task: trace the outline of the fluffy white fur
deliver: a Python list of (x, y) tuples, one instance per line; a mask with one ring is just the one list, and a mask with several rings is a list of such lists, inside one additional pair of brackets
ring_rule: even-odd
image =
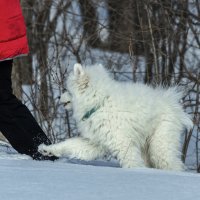
[(170, 170), (182, 170), (184, 166), (180, 158), (180, 140), (181, 134), (186, 127), (188, 129), (192, 127), (192, 122), (188, 115), (183, 110), (179, 102), (182, 94), (178, 91), (176, 87), (165, 89), (161, 87), (153, 88), (143, 84), (138, 83), (118, 82), (109, 77), (108, 72), (100, 65), (96, 65), (84, 68), (79, 64), (74, 65), (74, 72), (68, 77), (68, 87), (70, 95), (65, 93), (61, 101), (71, 103), (81, 136), (79, 137), (68, 139), (62, 142), (48, 146), (44, 145), (39, 145), (39, 151), (45, 155), (65, 156), (85, 160), (91, 160), (103, 157), (108, 154), (116, 157), (122, 167), (128, 168), (139, 167), (151, 167)]

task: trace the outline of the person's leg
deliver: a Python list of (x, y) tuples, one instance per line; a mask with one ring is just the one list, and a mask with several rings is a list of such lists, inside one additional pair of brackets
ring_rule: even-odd
[(55, 160), (57, 157), (46, 157), (40, 154), (37, 149), (39, 145), (43, 143), (49, 145), (51, 143), (34, 118), (27, 107), (20, 102), (12, 93), (11, 78), (12, 64), (12, 60), (0, 62), (0, 130), (7, 139), (16, 150), (20, 153), (30, 155), (34, 159), (40, 160), (47, 159)]

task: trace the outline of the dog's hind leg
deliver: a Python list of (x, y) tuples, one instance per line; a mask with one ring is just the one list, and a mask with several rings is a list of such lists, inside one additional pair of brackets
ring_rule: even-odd
[(53, 155), (59, 157), (66, 156), (72, 158), (76, 158), (82, 160), (87, 160), (85, 161), (93, 160), (98, 158), (102, 158), (106, 153), (104, 148), (98, 145), (93, 143), (88, 139), (83, 138), (79, 137), (75, 137), (77, 138), (71, 138), (59, 143), (50, 145), (48, 146), (43, 144), (39, 146), (38, 151), (44, 155)]
[(130, 168), (141, 167), (145, 167), (145, 164), (143, 158), (142, 160), (141, 151), (140, 145), (138, 145), (131, 139), (127, 137), (121, 137), (123, 138), (118, 137), (116, 141), (115, 139), (114, 146), (113, 144), (110, 148), (111, 153), (116, 156), (118, 161), (119, 161), (121, 167), (124, 168)]
[(139, 148), (135, 146), (131, 145), (128, 147), (124, 148), (122, 147), (119, 152), (117, 156), (118, 161), (119, 160), (121, 167), (126, 168), (144, 167), (145, 167), (145, 165), (144, 161), (141, 156), (141, 152)]
[(149, 142), (149, 149), (150, 161), (155, 168), (170, 170), (174, 170), (178, 171), (184, 169), (184, 166), (181, 160), (180, 156), (181, 154), (179, 148), (180, 148), (180, 144), (181, 126), (179, 125), (174, 122), (167, 120), (169, 121), (163, 121), (159, 126), (153, 135), (150, 141)]

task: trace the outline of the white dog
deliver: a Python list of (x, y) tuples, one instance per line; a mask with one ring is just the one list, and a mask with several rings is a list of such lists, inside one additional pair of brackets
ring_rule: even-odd
[(75, 64), (74, 69), (74, 73), (70, 74), (68, 81), (68, 87), (70, 94), (66, 93), (61, 97), (62, 102), (67, 103), (66, 108), (73, 107), (74, 115), (81, 133), (80, 137), (71, 138), (59, 143), (48, 146), (43, 144), (39, 146), (39, 151), (45, 155), (66, 156), (73, 158), (81, 159), (86, 161), (101, 158), (108, 154), (116, 157), (122, 167), (128, 168), (139, 167), (151, 167), (170, 170), (182, 170), (184, 166), (180, 158), (180, 150), (179, 152), (181, 132), (186, 128), (192, 128), (192, 122), (188, 115), (183, 110), (179, 102), (181, 98), (181, 93), (177, 91), (176, 87), (166, 89), (159, 87), (155, 89), (149, 86), (140, 83), (118, 82), (109, 77), (108, 72), (100, 65), (95, 65), (90, 67), (84, 68), (79, 64)]

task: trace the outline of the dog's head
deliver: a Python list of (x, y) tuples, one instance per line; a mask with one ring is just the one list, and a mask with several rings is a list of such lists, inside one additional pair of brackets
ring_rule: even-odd
[[(101, 104), (108, 95), (108, 93), (107, 89), (110, 88), (110, 84), (112, 81), (109, 76), (107, 71), (103, 66), (98, 64), (87, 67), (84, 67), (80, 64), (76, 64), (75, 63), (73, 72), (71, 73), (70, 74), (67, 80), (67, 84), (68, 90), (71, 95), (73, 103), (73, 109), (74, 109), (81, 106), (82, 110), (90, 108)], [(67, 98), (63, 99), (67, 99), (69, 97), (66, 94)]]
[(69, 92), (72, 93), (76, 94), (75, 95), (79, 94), (79, 95), (88, 93), (89, 92), (91, 96), (92, 89), (93, 90), (98, 90), (99, 93), (103, 87), (104, 92), (106, 88), (105, 86), (110, 79), (108, 75), (107, 70), (100, 64), (93, 65), (88, 67), (84, 67), (80, 64), (75, 64), (74, 67), (73, 73), (70, 74), (68, 78), (68, 84), (67, 82)]

